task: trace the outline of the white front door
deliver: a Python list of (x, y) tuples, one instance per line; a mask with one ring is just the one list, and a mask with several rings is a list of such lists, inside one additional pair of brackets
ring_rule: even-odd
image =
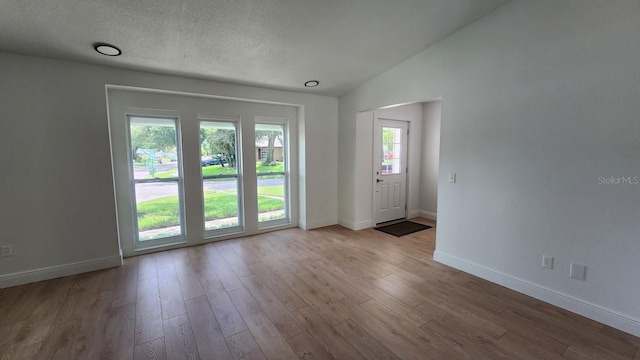
[(407, 156), (408, 122), (404, 121), (376, 118), (374, 130), (374, 172), (373, 176), (374, 186), (373, 200), (374, 208), (374, 219), (377, 224), (406, 217), (406, 186)]

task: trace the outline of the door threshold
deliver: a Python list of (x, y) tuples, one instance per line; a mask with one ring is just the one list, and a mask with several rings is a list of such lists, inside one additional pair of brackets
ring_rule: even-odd
[(407, 218), (401, 218), (393, 220), (392, 220), (374, 224), (374, 228), (390, 225), (391, 225), (402, 222), (407, 220)]

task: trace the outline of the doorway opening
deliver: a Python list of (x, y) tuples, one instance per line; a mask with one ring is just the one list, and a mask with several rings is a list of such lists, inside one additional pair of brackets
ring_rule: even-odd
[(431, 220), (437, 220), (437, 198), (439, 171), (440, 134), (441, 112), (441, 100), (413, 103), (387, 107), (360, 113), (359, 118), (364, 126), (367, 117), (369, 120), (372, 155), (371, 176), (371, 222), (372, 226), (419, 217)]
[(406, 202), (407, 168), (407, 156), (409, 125), (407, 121), (376, 118), (374, 132), (374, 165), (375, 177), (374, 190), (375, 224), (406, 218), (407, 207)]

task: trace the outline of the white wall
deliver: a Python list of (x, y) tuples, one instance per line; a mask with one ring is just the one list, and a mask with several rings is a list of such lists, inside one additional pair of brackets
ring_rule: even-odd
[[(640, 48), (636, 37), (640, 32), (640, 8), (635, 0), (561, 0), (513, 0), (492, 13), (341, 97), (339, 105), (340, 187), (340, 223), (356, 220), (358, 203), (354, 202), (357, 186), (370, 174), (352, 171), (365, 148), (359, 148), (356, 112), (392, 104), (442, 98), (441, 148), (438, 199), (437, 260), (577, 312), (640, 336), (640, 268), (637, 264), (640, 251), (638, 211), (640, 185), (599, 185), (599, 177), (640, 176), (640, 120)], [(571, 261), (587, 265), (587, 281), (571, 280), (568, 275)], [(556, 257), (553, 270), (540, 267), (542, 253)], [(457, 184), (447, 184), (447, 173), (457, 172)]]
[(0, 53), (0, 245), (13, 245), (14, 257), (0, 259), (0, 287), (118, 264), (120, 260), (116, 223), (104, 84), (111, 84), (295, 104), (303, 107), (301, 144), (305, 147), (300, 163), (321, 164), (300, 169), (301, 203), (306, 208), (301, 212), (300, 225), (309, 228), (337, 223), (337, 98), (219, 83), (93, 66), (70, 62)]
[(437, 219), (437, 196), (439, 169), (440, 145), (441, 109), (441, 101), (432, 101), (423, 104), (423, 126), (421, 156), (420, 189), (420, 215), (427, 218), (433, 219)]

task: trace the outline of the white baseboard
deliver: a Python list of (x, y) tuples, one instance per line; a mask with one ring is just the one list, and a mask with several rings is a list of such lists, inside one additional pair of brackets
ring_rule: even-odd
[(437, 213), (425, 211), (424, 210), (420, 210), (419, 209), (417, 217), (418, 216), (432, 220), (436, 221), (437, 219)]
[(441, 263), (500, 285), (543, 301), (602, 323), (636, 336), (640, 336), (640, 320), (574, 297), (566, 294), (564, 294), (494, 270), (447, 254), (437, 250), (434, 253), (434, 260)]
[(436, 221), (437, 219), (437, 213), (430, 212), (422, 210), (417, 210), (409, 212), (408, 217), (410, 219), (416, 217), (421, 217), (432, 220)]
[(15, 286), (50, 279), (77, 274), (114, 267), (122, 265), (122, 255), (115, 255), (113, 256), (90, 260), (48, 267), (2, 275), (0, 275), (0, 288)]
[(360, 230), (370, 228), (374, 226), (373, 221), (371, 220), (366, 220), (358, 222), (351, 221), (345, 220), (339, 220), (339, 224), (343, 226), (352, 230)]
[(298, 224), (301, 229), (305, 230), (309, 230), (338, 224), (338, 222), (336, 218), (326, 218), (324, 219), (308, 221), (305, 221), (299, 220)]

